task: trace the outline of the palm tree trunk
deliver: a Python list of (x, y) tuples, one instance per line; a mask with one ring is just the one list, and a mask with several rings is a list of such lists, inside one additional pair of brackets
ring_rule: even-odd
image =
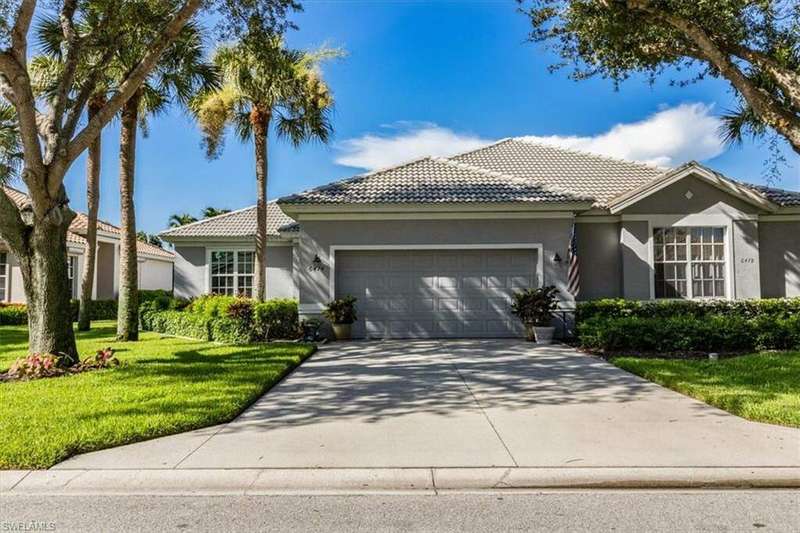
[[(87, 161), (87, 202), (88, 206), (85, 256), (84, 267), (81, 284), (78, 327), (79, 331), (88, 331), (91, 327), (91, 309), (94, 284), (97, 243), (97, 221), (99, 205), (99, 191), (101, 156), (101, 135), (98, 135), (95, 141), (89, 146)], [(105, 98), (100, 97), (90, 100), (88, 107), (88, 120), (92, 119), (105, 102)]]
[(120, 259), (117, 339), (124, 341), (138, 341), (138, 275), (135, 213), (134, 202), (134, 182), (137, 124), (141, 94), (138, 90), (124, 106), (122, 111), (120, 145), (120, 172), (119, 177), (121, 225), (122, 230)]
[(266, 297), (266, 289), (267, 210), (268, 158), (268, 130), (271, 117), (269, 113), (254, 107), (250, 114), (253, 129), (256, 165), (257, 197), (257, 224), (255, 242), (254, 298), (262, 302)]

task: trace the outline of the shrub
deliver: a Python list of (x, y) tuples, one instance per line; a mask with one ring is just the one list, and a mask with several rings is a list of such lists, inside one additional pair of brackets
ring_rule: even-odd
[(331, 301), (327, 304), (327, 308), (323, 310), (323, 314), (332, 324), (351, 324), (357, 320), (357, 316), (355, 303), (357, 299), (350, 295)]
[(552, 319), (552, 313), (558, 305), (558, 301), (557, 296), (559, 292), (554, 286), (544, 286), (546, 287), (526, 289), (520, 292), (516, 292), (512, 295), (511, 312), (520, 319), (523, 324), (527, 326), (534, 326), (545, 327), (550, 326)]
[(168, 291), (161, 289), (154, 290), (139, 290), (139, 302), (142, 303), (156, 299), (172, 299), (173, 295), (172, 291)]
[(230, 305), (234, 303), (237, 299), (236, 297), (223, 295), (202, 295), (193, 300), (188, 307), (189, 312), (202, 317), (208, 320), (220, 317), (225, 316)]
[(800, 349), (800, 320), (798, 316), (773, 318), (768, 316), (754, 318), (738, 315), (711, 314), (700, 318), (686, 314), (668, 317), (614, 316), (609, 317), (595, 316), (580, 322), (577, 327), (579, 340), (582, 347), (592, 350), (613, 353), (636, 352), (648, 352), (666, 354), (701, 352), (738, 352), (771, 349)]
[(596, 316), (615, 318), (632, 316), (647, 318), (667, 318), (677, 316), (689, 316), (697, 318), (714, 315), (738, 316), (744, 318), (756, 318), (762, 316), (777, 318), (785, 318), (800, 314), (800, 298), (778, 298), (772, 299), (738, 300), (680, 300), (644, 301), (617, 299), (604, 299), (578, 303), (575, 320), (580, 323)]
[[(242, 298), (235, 298), (222, 304), (203, 302), (192, 310), (176, 311), (165, 307), (161, 299), (154, 299), (139, 306), (142, 329), (173, 335), (185, 336), (234, 344), (266, 341), (272, 338), (297, 338), (299, 333), (297, 300), (288, 299), (276, 299), (260, 302)], [(225, 308), (224, 315), (219, 315), (218, 310)]]
[(300, 335), (298, 306), (297, 300), (285, 298), (281, 299), (277, 298), (254, 304), (254, 322), (257, 338), (266, 341), (272, 339), (294, 339)]
[(25, 305), (17, 304), (0, 304), (0, 326), (7, 325), (23, 325), (27, 324), (27, 309)]
[(159, 311), (150, 310), (141, 317), (142, 325), (143, 329), (160, 333), (171, 335), (189, 337), (204, 340), (212, 340), (210, 321), (201, 316), (189, 312), (173, 310)]
[(35, 379), (54, 376), (63, 374), (63, 370), (61, 367), (61, 360), (58, 356), (51, 354), (31, 354), (25, 357), (18, 358), (11, 366), (6, 375), (8, 378), (22, 380)]
[(88, 357), (80, 363), (81, 370), (100, 369), (108, 368), (120, 365), (120, 361), (116, 358), (114, 350), (109, 347), (108, 348), (97, 350), (95, 355), (92, 357)]

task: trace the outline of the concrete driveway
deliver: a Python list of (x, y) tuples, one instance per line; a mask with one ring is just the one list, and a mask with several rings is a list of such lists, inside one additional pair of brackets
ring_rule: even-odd
[(538, 347), (519, 341), (495, 340), (431, 340), (335, 344), (326, 346), (232, 423), (79, 456), (57, 465), (55, 469), (153, 469), (466, 467), (800, 467), (800, 430), (749, 422), (646, 381), (564, 346)]

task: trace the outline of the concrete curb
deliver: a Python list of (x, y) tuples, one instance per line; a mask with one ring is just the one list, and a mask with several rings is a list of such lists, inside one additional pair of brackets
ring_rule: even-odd
[(68, 470), (0, 471), (0, 495), (199, 495), (330, 494), (351, 494), (375, 492), (435, 494), (445, 491), (489, 491), (525, 489), (683, 489), (800, 488), (800, 467), (744, 468), (515, 468), (389, 468), (367, 469), (338, 468), (333, 469), (214, 469), (104, 470)]

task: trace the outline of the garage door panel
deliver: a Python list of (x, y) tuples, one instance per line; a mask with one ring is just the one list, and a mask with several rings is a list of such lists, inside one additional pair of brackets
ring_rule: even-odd
[(352, 294), (358, 298), (359, 319), (354, 326), (354, 335), (374, 338), (463, 337), (505, 337), (521, 335), (522, 327), (509, 311), (512, 291), (534, 286), (537, 252), (529, 249), (497, 250), (482, 250), (339, 251), (336, 258), (336, 296)]

